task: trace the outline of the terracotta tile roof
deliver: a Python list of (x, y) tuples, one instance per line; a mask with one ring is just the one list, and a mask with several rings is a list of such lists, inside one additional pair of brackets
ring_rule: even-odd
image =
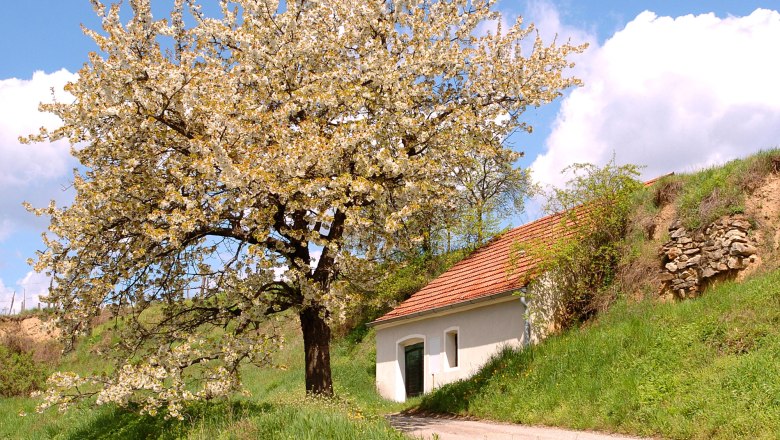
[[(517, 245), (545, 242), (551, 242), (563, 232), (563, 220), (567, 217), (564, 212), (544, 217), (511, 230), (493, 239), (441, 275), (389, 312), (372, 323), (377, 324), (443, 308), (508, 292), (522, 288), (527, 284), (538, 262), (530, 256), (511, 251)], [(575, 218), (580, 219), (588, 210), (583, 206), (572, 209)], [(647, 187), (659, 179), (654, 179), (644, 183)], [(513, 257), (515, 265), (513, 271), (509, 260)]]
[(527, 243), (537, 240), (551, 241), (556, 232), (560, 232), (563, 214), (553, 214), (508, 231), (492, 240), (455, 265), (388, 313), (373, 322), (377, 324), (409, 315), (440, 308), (518, 289), (526, 284), (526, 278), (538, 262), (527, 255), (515, 255), (515, 270), (510, 271), (510, 260), (514, 243)]

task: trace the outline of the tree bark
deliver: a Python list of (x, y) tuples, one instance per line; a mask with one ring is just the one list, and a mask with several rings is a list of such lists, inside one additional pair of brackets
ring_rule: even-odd
[(481, 204), (477, 206), (477, 233), (476, 248), (480, 247), (484, 238), (483, 210)]
[(425, 228), (423, 232), (422, 251), (426, 259), (433, 254), (432, 250), (431, 225)]
[(303, 335), (306, 369), (305, 380), (306, 394), (333, 396), (333, 391), (329, 347), (331, 335), (331, 330), (325, 319), (323, 307), (318, 306), (310, 306), (301, 311), (299, 315)]

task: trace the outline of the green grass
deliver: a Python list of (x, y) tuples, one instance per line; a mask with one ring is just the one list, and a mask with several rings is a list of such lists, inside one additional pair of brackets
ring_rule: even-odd
[(0, 438), (19, 439), (141, 439), (377, 439), (404, 439), (402, 435), (395, 432), (380, 418), (368, 418), (340, 403), (320, 402), (303, 399), (297, 402), (275, 403), (244, 400), (219, 401), (194, 405), (186, 411), (184, 420), (167, 420), (162, 416), (142, 416), (130, 411), (109, 407), (95, 409), (85, 405), (74, 408), (64, 414), (29, 414), (23, 418), (8, 410), (22, 408), (32, 412), (34, 406), (26, 399), (11, 399), (0, 402)]
[[(379, 315), (389, 303), (403, 299), (466, 254), (455, 252), (432, 262), (421, 258), (402, 268), (377, 288), (374, 303), (359, 304), (356, 330), (331, 346), (336, 401), (314, 401), (305, 398), (302, 342), (295, 318), (282, 327), (288, 344), (276, 357), (277, 369), (245, 368), (242, 379), (251, 396), (198, 404), (186, 410), (184, 421), (147, 416), (111, 406), (96, 408), (85, 403), (61, 414), (53, 410), (36, 415), (37, 400), (26, 398), (0, 398), (0, 439), (77, 439), (86, 438), (149, 439), (316, 438), (404, 438), (390, 428), (381, 415), (410, 407), (523, 423), (542, 424), (680, 438), (779, 438), (780, 420), (780, 271), (753, 279), (744, 285), (726, 284), (691, 302), (670, 304), (619, 302), (594, 322), (526, 350), (501, 354), (472, 379), (443, 387), (432, 394), (400, 405), (380, 398), (374, 388), (374, 333), (361, 323)], [(780, 150), (773, 150), (694, 174), (663, 178), (687, 228), (698, 229), (721, 215), (744, 211), (744, 195), (776, 166)], [(105, 352), (114, 341), (105, 329), (114, 324), (110, 321), (97, 328), (75, 352), (61, 360), (59, 369), (91, 373), (109, 370)], [(654, 260), (657, 247), (647, 241), (640, 227), (629, 244), (627, 259), (646, 252)], [(636, 203), (650, 219), (659, 208), (648, 188)]]
[(659, 304), (651, 301), (636, 303), (619, 302), (595, 323), (546, 340), (543, 344), (519, 351), (505, 351), (494, 359), (472, 379), (445, 386), (422, 399), (419, 409), (470, 415), (484, 418), (520, 423), (549, 425), (678, 438), (777, 438), (780, 428), (780, 270), (739, 284), (732, 282), (718, 286), (699, 299), (678, 303)]
[(713, 167), (692, 174), (672, 176), (663, 180), (668, 181), (679, 181), (683, 186), (682, 190), (677, 199), (678, 209), (678, 214), (687, 228), (692, 229), (698, 229), (707, 225), (719, 217), (730, 214), (743, 213), (746, 193), (756, 189), (764, 177), (774, 171), (775, 164), (780, 158), (780, 149), (763, 151), (744, 159), (733, 160), (721, 166)]
[[(370, 330), (360, 342), (354, 343), (347, 338), (334, 342), (331, 346), (331, 357), (335, 394), (368, 417), (372, 417), (403, 409), (404, 405), (386, 400), (380, 397), (375, 389), (375, 330)], [(288, 396), (304, 396), (304, 366), (303, 343), (294, 321), (285, 326), (286, 341), (284, 350), (278, 353), (274, 361), (280, 368), (270, 369), (249, 368), (245, 370), (242, 378), (245, 385), (254, 397), (268, 401), (286, 400)]]
[[(362, 325), (331, 346), (334, 386), (337, 397), (334, 401), (315, 401), (305, 397), (303, 344), (297, 319), (293, 316), (287, 316), (280, 327), (285, 340), (285, 348), (275, 354), (273, 361), (277, 368), (246, 367), (242, 372), (242, 381), (250, 396), (200, 404), (188, 409), (184, 421), (165, 420), (163, 416), (142, 416), (132, 411), (111, 406), (96, 407), (83, 403), (62, 414), (51, 408), (42, 414), (36, 414), (35, 407), (41, 401), (29, 398), (0, 398), (0, 438), (50, 439), (112, 438), (125, 439), (220, 439), (224, 438), (335, 439), (391, 439), (406, 438), (391, 429), (382, 415), (403, 409), (404, 405), (385, 400), (378, 395), (375, 388), (375, 332)], [(112, 367), (107, 355), (111, 345), (117, 342), (117, 336), (109, 330), (113, 325), (123, 325), (110, 320), (98, 326), (76, 348), (74, 352), (60, 360), (58, 369), (83, 374), (109, 373)], [(424, 266), (416, 276), (411, 269), (406, 269), (391, 280), (415, 279), (389, 290), (407, 290), (433, 276), (459, 258), (460, 254), (454, 253)], [(152, 319), (156, 311), (151, 309), (147, 318)]]
[[(332, 348), (333, 373), (337, 398), (331, 401), (321, 401), (305, 397), (302, 343), (296, 321), (292, 319), (281, 327), (287, 341), (285, 349), (277, 353), (275, 360), (279, 368), (246, 367), (241, 376), (251, 396), (197, 404), (186, 410), (184, 421), (166, 420), (162, 414), (154, 417), (111, 406), (96, 407), (83, 403), (62, 414), (52, 409), (37, 415), (35, 408), (39, 401), (29, 398), (0, 398), (0, 439), (210, 439), (401, 439), (405, 437), (391, 429), (381, 415), (402, 409), (402, 405), (386, 401), (376, 394), (374, 383), (374, 332), (370, 331), (358, 344), (345, 341), (335, 343)], [(96, 351), (105, 339), (104, 330), (110, 322), (100, 327), (71, 355), (62, 360), (62, 369), (72, 369), (82, 373), (105, 370), (108, 366)]]

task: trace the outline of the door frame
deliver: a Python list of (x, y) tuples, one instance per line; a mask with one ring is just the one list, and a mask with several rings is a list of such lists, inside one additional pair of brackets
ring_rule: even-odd
[[(395, 376), (396, 378), (394, 386), (395, 394), (395, 401), (402, 402), (406, 400), (406, 394), (405, 347), (420, 343), (423, 343), (423, 379), (425, 378), (425, 371), (427, 368), (427, 355), (425, 352), (427, 345), (427, 337), (423, 334), (416, 333), (414, 334), (409, 334), (400, 339), (396, 340), (396, 357), (395, 368), (396, 372)], [(426, 391), (426, 381), (423, 380), (423, 393)]]

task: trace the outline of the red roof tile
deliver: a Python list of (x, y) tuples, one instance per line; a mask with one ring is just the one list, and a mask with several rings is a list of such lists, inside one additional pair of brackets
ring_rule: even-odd
[[(551, 243), (557, 234), (564, 233), (563, 220), (573, 218), (580, 219), (587, 211), (583, 206), (573, 209), (574, 217), (570, 217), (560, 213), (547, 216), (511, 230), (495, 238), (441, 275), (386, 314), (373, 322), (377, 324), (446, 307), (519, 289), (525, 286), (533, 275), (533, 269), (539, 264), (530, 255), (514, 252), (514, 267), (511, 261), (513, 254), (512, 250), (525, 244)], [(644, 183), (647, 187), (659, 179), (654, 179)]]
[(515, 252), (515, 265), (513, 271), (510, 261), (515, 244), (528, 244), (538, 240), (551, 241), (555, 233), (561, 231), (563, 214), (554, 214), (511, 230), (495, 238), (458, 263), (392, 310), (373, 322), (378, 323), (406, 316), (521, 288), (527, 283), (526, 278), (537, 264), (529, 255)]

